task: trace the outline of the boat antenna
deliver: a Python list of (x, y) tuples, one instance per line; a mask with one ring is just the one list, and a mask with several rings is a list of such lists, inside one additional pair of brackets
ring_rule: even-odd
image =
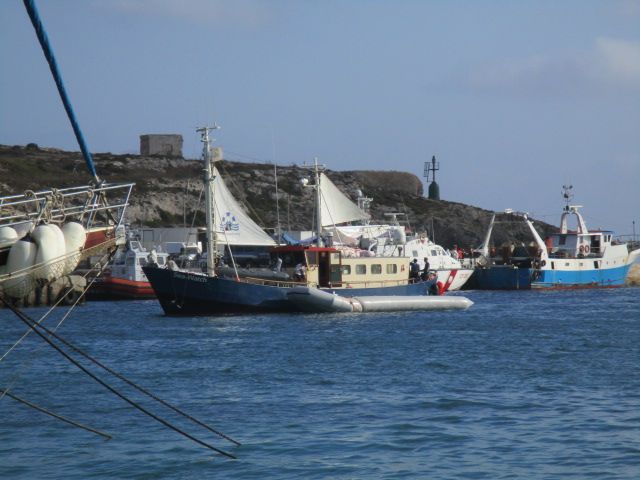
[(565, 211), (569, 211), (569, 206), (574, 196), (573, 191), (572, 192), (573, 186), (571, 185), (563, 185), (562, 189), (563, 187), (562, 195), (565, 202)]
[(49, 42), (48, 37), (39, 16), (34, 0), (23, 0), (26, 9), (37, 36), (45, 57), (49, 65), (53, 77), (66, 112), (71, 124), (76, 138), (81, 150), (89, 171), (94, 178), (97, 184), (101, 182), (97, 174), (92, 156), (87, 146), (62, 80), (52, 48)]
[(203, 144), (204, 176), (205, 190), (205, 210), (207, 234), (207, 273), (211, 276), (215, 276), (215, 262), (216, 242), (214, 204), (214, 184), (211, 145), (215, 140), (209, 136), (211, 131), (221, 129), (215, 122), (213, 127), (197, 127), (195, 131), (201, 134), (201, 141)]

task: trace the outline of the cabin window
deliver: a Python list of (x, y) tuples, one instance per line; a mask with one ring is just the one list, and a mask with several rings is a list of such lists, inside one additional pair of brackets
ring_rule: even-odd
[(398, 269), (397, 264), (387, 264), (386, 267), (386, 273), (389, 274), (393, 274), (397, 273)]
[(129, 266), (134, 266), (135, 264), (135, 257), (130, 257), (126, 259), (126, 265)]
[(364, 264), (357, 264), (356, 267), (356, 274), (359, 275), (363, 275), (367, 273), (366, 265)]
[(351, 273), (351, 266), (349, 265), (342, 265), (342, 274), (345, 275), (350, 275)]
[(594, 267), (595, 269), (599, 269), (599, 262), (597, 261), (592, 262), (594, 263)]
[(570, 266), (570, 263), (569, 262), (565, 262), (565, 266), (568, 266), (566, 267)]
[(438, 251), (434, 249), (432, 250), (431, 251), (431, 256), (436, 256), (438, 255)]
[(310, 265), (317, 265), (318, 263), (318, 261), (317, 252), (313, 252), (307, 251), (306, 253), (307, 263)]
[(380, 264), (373, 264), (371, 267), (371, 273), (374, 274), (381, 274), (382, 272), (382, 265)]
[(566, 243), (566, 235), (560, 235), (559, 238), (559, 245), (565, 245)]
[(163, 257), (159, 257), (157, 260), (158, 265), (164, 265), (165, 263), (165, 258)]
[(555, 262), (551, 262), (551, 269), (555, 269)]
[(144, 258), (139, 258), (138, 261), (138, 265), (142, 266), (146, 266), (147, 264), (147, 260)]

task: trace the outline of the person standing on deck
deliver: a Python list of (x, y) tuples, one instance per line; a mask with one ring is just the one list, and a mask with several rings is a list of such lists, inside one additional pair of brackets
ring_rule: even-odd
[(424, 266), (421, 277), (423, 279), (421, 280), (426, 280), (428, 278), (430, 265), (428, 259), (428, 257), (424, 257)]
[(414, 279), (415, 280), (419, 280), (420, 276), (420, 268), (418, 262), (418, 261), (415, 257), (412, 262), (410, 264), (410, 278)]

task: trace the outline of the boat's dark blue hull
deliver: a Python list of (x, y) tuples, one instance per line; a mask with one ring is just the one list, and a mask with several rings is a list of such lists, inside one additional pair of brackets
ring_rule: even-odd
[(476, 268), (468, 287), (483, 290), (519, 290), (531, 288), (531, 278), (534, 270), (530, 268), (518, 268), (511, 266), (501, 266), (480, 267)]
[[(209, 277), (204, 275), (145, 266), (143, 269), (165, 313), (169, 315), (208, 315), (298, 311), (295, 305), (288, 301), (287, 295), (291, 284), (276, 284), (272, 282), (258, 284), (221, 277)], [(320, 289), (329, 292), (333, 292), (345, 296), (400, 295), (412, 296), (427, 295), (432, 291), (433, 281), (426, 281), (417, 283), (387, 287), (371, 288)]]

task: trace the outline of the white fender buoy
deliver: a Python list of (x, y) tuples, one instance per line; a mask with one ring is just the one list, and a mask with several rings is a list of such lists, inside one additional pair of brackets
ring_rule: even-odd
[(53, 225), (39, 225), (34, 230), (31, 235), (38, 247), (35, 262), (36, 268), (34, 272), (34, 278), (43, 280), (48, 282), (61, 276), (62, 270), (59, 257), (63, 256), (65, 249), (64, 240), (64, 236), (58, 227)]
[(12, 245), (17, 242), (19, 238), (18, 234), (14, 228), (7, 226), (3, 226), (5, 227), (0, 227), (0, 248), (8, 247)]
[(77, 266), (81, 257), (80, 253), (86, 242), (86, 231), (80, 223), (74, 222), (68, 222), (62, 228), (62, 232), (64, 236), (65, 244), (65, 252), (67, 255), (65, 262), (64, 270), (63, 274), (66, 275), (72, 272)]
[(35, 227), (34, 223), (31, 221), (26, 221), (21, 223), (15, 224), (11, 227), (16, 230), (19, 239), (22, 239), (32, 232)]
[(30, 241), (20, 240), (13, 244), (9, 252), (6, 265), (6, 274), (15, 274), (15, 277), (8, 278), (3, 284), (4, 293), (13, 298), (23, 298), (34, 288), (33, 281), (33, 272), (27, 270), (34, 265), (37, 253), (37, 248), (36, 244)]
[(465, 297), (453, 296), (440, 297), (436, 296), (375, 296), (346, 298), (314, 288), (301, 286), (292, 288), (287, 294), (288, 300), (302, 311), (311, 312), (385, 312), (408, 311), (453, 310), (463, 310), (468, 308), (474, 303)]

